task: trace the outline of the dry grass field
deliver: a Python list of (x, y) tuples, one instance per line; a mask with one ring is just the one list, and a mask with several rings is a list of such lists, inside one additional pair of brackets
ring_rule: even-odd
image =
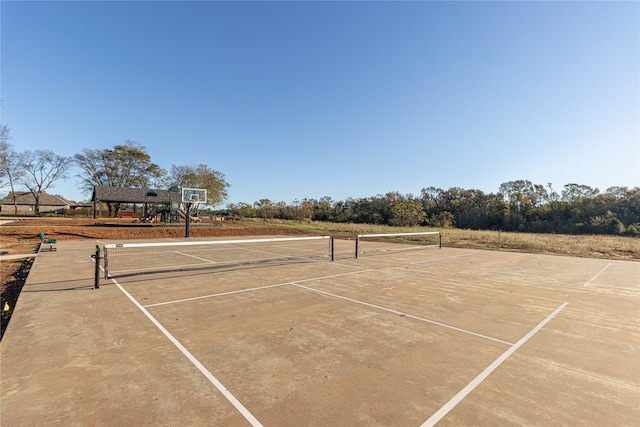
[(640, 261), (640, 239), (631, 237), (596, 235), (570, 235), (522, 233), (476, 230), (415, 228), (409, 228), (356, 224), (321, 223), (317, 222), (305, 224), (276, 221), (269, 223), (312, 233), (329, 233), (339, 237), (350, 237), (357, 234), (376, 233), (391, 233), (425, 231), (441, 231), (443, 246), (455, 247), (482, 248), (486, 249), (519, 251), (535, 253), (565, 255), (581, 257), (621, 260), (633, 260)]
[[(597, 235), (578, 236), (550, 234), (516, 233), (452, 229), (442, 229), (443, 246), (519, 251), (538, 253), (621, 260), (640, 260), (640, 239), (628, 237)], [(91, 218), (74, 219), (64, 218), (29, 218), (29, 219), (7, 222), (0, 226), (0, 233), (2, 240), (0, 251), (3, 255), (34, 253), (38, 249), (40, 242), (37, 233), (44, 232), (48, 238), (60, 240), (153, 238), (185, 237), (185, 224), (167, 226), (159, 225), (155, 226), (135, 224), (126, 219), (106, 219), (98, 221)], [(356, 234), (377, 233), (391, 233), (425, 231), (434, 231), (436, 229), (391, 227), (362, 224), (347, 224), (316, 222), (268, 221), (252, 219), (223, 223), (205, 222), (192, 225), (190, 235), (194, 237), (200, 237), (289, 234), (331, 234), (338, 238), (353, 238)], [(5, 270), (10, 262), (3, 269), (2, 281), (6, 280)], [(101, 226), (97, 224), (106, 224), (110, 226)]]

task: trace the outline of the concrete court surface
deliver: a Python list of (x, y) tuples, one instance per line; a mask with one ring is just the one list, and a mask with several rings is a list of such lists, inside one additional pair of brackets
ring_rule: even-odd
[(168, 273), (126, 277), (102, 283), (101, 289), (93, 289), (95, 241), (59, 242), (57, 252), (39, 252), (0, 348), (0, 423), (3, 427), (24, 426), (487, 426), (640, 426), (640, 263), (531, 254), (447, 248), (353, 257), (353, 241), (336, 241), (336, 261), (183, 273)]

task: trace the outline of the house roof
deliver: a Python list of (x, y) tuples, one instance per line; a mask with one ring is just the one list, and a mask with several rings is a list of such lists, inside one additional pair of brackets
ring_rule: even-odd
[[(58, 206), (63, 207), (71, 205), (72, 203), (58, 195), (51, 195), (45, 192), (42, 192), (40, 198), (40, 206)], [(17, 205), (35, 205), (35, 196), (30, 192), (15, 192)], [(7, 196), (0, 201), (1, 204), (6, 205), (13, 205), (14, 203), (13, 196), (14, 192), (10, 192)]]
[[(92, 201), (97, 202), (130, 203), (147, 203), (152, 196), (157, 202), (167, 202), (173, 200), (180, 201), (181, 197), (180, 191), (175, 191), (140, 188), (132, 188), (103, 186), (94, 186)], [(153, 194), (157, 195), (154, 197)]]

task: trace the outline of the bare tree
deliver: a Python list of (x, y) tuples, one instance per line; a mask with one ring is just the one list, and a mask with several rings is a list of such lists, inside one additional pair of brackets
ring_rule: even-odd
[(66, 178), (68, 170), (72, 163), (72, 159), (68, 157), (60, 156), (49, 150), (27, 150), (21, 155), (19, 163), (24, 170), (25, 176), (21, 181), (33, 195), (35, 199), (35, 213), (39, 215), (40, 209), (40, 201), (42, 193), (52, 186), (57, 180)]
[(12, 196), (14, 208), (14, 213), (17, 214), (17, 199), (15, 189), (15, 185), (21, 180), (24, 175), (24, 170), (20, 165), (20, 154), (14, 151), (13, 146), (8, 142), (11, 138), (9, 134), (10, 130), (6, 125), (0, 125), (0, 188), (9, 187), (11, 196)]

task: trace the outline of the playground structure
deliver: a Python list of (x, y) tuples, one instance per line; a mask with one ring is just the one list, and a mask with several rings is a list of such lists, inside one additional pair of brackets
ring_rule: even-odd
[[(186, 210), (180, 207), (180, 195), (176, 186), (169, 190), (169, 200), (159, 200), (157, 193), (150, 191), (145, 194), (145, 202), (143, 206), (143, 214), (140, 220), (145, 223), (178, 223), (186, 221)], [(200, 223), (200, 218), (196, 215), (190, 215), (190, 222)]]
[[(143, 215), (140, 222), (151, 223), (178, 223), (187, 221), (187, 212), (191, 210), (191, 203), (186, 203), (183, 196), (179, 193), (180, 189), (173, 187), (168, 192), (168, 199), (160, 200), (157, 193), (149, 190), (145, 195), (145, 201), (143, 207)], [(190, 222), (197, 223), (201, 222), (200, 217), (196, 214), (189, 217)], [(185, 205), (182, 209), (180, 206), (181, 203)]]
[(170, 190), (161, 201), (157, 192), (151, 191), (146, 192), (141, 214), (139, 218), (142, 223), (176, 223), (180, 222), (177, 212), (179, 208), (178, 192)]
[[(94, 218), (103, 218), (102, 210), (107, 203), (117, 206), (116, 215), (121, 218), (129, 218), (134, 222), (150, 224), (200, 223), (202, 219), (197, 215), (199, 203), (206, 204), (206, 190), (200, 189), (182, 188), (173, 185), (169, 190), (141, 188), (95, 186), (92, 200), (94, 204)], [(189, 217), (187, 212), (191, 213)]]

